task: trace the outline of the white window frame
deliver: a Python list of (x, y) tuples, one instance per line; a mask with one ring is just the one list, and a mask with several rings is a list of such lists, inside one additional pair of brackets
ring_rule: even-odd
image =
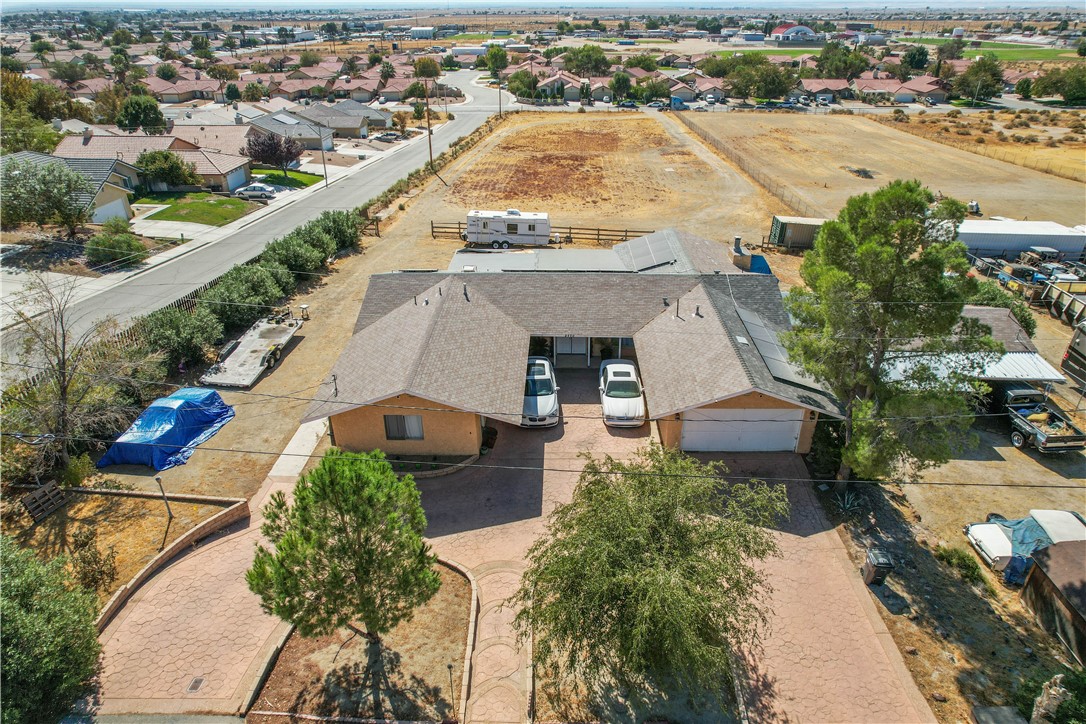
[(384, 423), (386, 440), (424, 440), (424, 434), (422, 415), (384, 415)]

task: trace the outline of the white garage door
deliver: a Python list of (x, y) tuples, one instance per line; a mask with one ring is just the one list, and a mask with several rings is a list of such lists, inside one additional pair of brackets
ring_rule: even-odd
[(681, 445), (683, 450), (695, 452), (795, 451), (805, 411), (801, 409), (703, 409), (684, 412)]
[(233, 170), (226, 176), (227, 190), (231, 192), (246, 184), (246, 171), (244, 167)]

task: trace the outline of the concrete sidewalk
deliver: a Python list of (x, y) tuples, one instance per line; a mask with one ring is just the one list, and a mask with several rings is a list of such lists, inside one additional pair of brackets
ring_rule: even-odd
[[(144, 219), (137, 221), (136, 231), (149, 236), (168, 238), (180, 238), (184, 234), (185, 242), (150, 257), (138, 267), (110, 272), (99, 277), (77, 277), (69, 275), (54, 275), (58, 284), (67, 282), (73, 285), (72, 304), (77, 303), (137, 277), (155, 267), (232, 236), (252, 224), (298, 203), (303, 202), (326, 188), (326, 184), (322, 181), (307, 188), (293, 191), (267, 206), (229, 224), (219, 227)], [(0, 303), (0, 330), (18, 323), (8, 304), (24, 308), (26, 304), (19, 299), (19, 293), (25, 285), (24, 279), (28, 273), (21, 270), (5, 267), (0, 275), (0, 293), (4, 303)], [(329, 173), (328, 184), (333, 185), (408, 147), (424, 142), (427, 138), (423, 135), (397, 145), (386, 151), (367, 154), (367, 159), (351, 167), (336, 167), (343, 172)], [(446, 128), (447, 123), (434, 128), (435, 135)], [(25, 309), (28, 314), (36, 314), (41, 310)], [(368, 199), (359, 199), (357, 203), (363, 203)], [(291, 229), (283, 229), (284, 234)]]

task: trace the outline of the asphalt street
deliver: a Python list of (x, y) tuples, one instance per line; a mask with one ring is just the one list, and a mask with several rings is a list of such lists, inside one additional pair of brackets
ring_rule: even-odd
[[(73, 303), (70, 316), (74, 333), (79, 335), (103, 317), (112, 317), (122, 325), (162, 307), (191, 292), (235, 265), (246, 262), (259, 255), (267, 243), (329, 210), (349, 210), (382, 193), (397, 180), (426, 164), (429, 154), (426, 143), (415, 143), (370, 165), (364, 170), (332, 182), (328, 187), (262, 217), (235, 233), (168, 262), (150, 267), (144, 272)], [(448, 148), (452, 142), (473, 132), (498, 110), (497, 90), (471, 84), (473, 79), (480, 76), (479, 72), (457, 71), (446, 76), (450, 84), (463, 90), (471, 100), (452, 109), (455, 119), (433, 135), (433, 152), (435, 156)], [(4, 360), (12, 360), (21, 339), (17, 326), (4, 331), (2, 343)], [(506, 94), (502, 102), (504, 111), (505, 101), (512, 99)]]

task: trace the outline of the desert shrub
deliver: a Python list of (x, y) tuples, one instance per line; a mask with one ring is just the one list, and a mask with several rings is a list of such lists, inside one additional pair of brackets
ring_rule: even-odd
[(452, 112), (448, 112), (447, 114), (446, 112), (446, 119), (449, 121), (455, 120), (455, 116)]
[(831, 115), (854, 115), (853, 111), (850, 109), (833, 108), (830, 112)]
[(586, 113), (586, 110), (584, 106), (580, 106), (577, 111), (579, 113)]
[(116, 216), (108, 219), (102, 223), (102, 228), (105, 233), (112, 234), (118, 234), (130, 232), (130, 222), (125, 218), (121, 216)]
[(1072, 134), (1068, 134), (1063, 137), (1063, 141), (1069, 143), (1078, 143), (1081, 139), (1077, 136)]
[(321, 267), (324, 259), (320, 251), (310, 246), (295, 235), (292, 234), (275, 240), (268, 244), (261, 256), (263, 262), (282, 265), (295, 275), (312, 273)]
[(958, 109), (954, 109), (946, 112), (945, 117), (953, 119), (960, 118), (962, 115), (962, 111)]
[(84, 482), (95, 474), (95, 467), (88, 454), (84, 453), (70, 459), (69, 464), (60, 472), (60, 485), (67, 487), (81, 487)]
[(214, 347), (223, 336), (224, 326), (218, 317), (206, 305), (198, 305), (191, 313), (175, 307), (157, 310), (146, 317), (140, 323), (139, 330), (144, 344), (151, 349), (162, 353), (171, 370), (182, 363), (202, 363), (214, 352)]
[(98, 546), (96, 529), (90, 526), (82, 526), (73, 533), (70, 545), (71, 549), (70, 561), (73, 577), (77, 583), (92, 592), (107, 591), (117, 578), (116, 553), (112, 545), (104, 553)]
[(281, 263), (266, 261), (259, 265), (271, 274), (280, 290), (283, 296), (289, 296), (295, 291), (297, 284), (297, 280), (295, 276), (288, 267)]
[(936, 559), (944, 563), (957, 572), (962, 580), (971, 585), (980, 585), (988, 595), (993, 595), (995, 591), (991, 584), (984, 576), (980, 565), (975, 557), (965, 548), (958, 546), (948, 546), (938, 545), (934, 552)]
[(216, 317), (220, 320), (228, 331), (247, 326), (272, 310), (274, 303), (278, 301), (282, 294), (274, 278), (270, 272), (258, 266), (250, 265), (236, 266), (224, 275), (215, 285), (201, 296), (201, 301), (207, 304)]
[(1081, 133), (1086, 131), (1086, 124), (1080, 120), (1076, 120), (1068, 125), (1068, 129), (1072, 131)]
[(116, 262), (126, 266), (140, 263), (147, 258), (148, 252), (139, 238), (130, 233), (110, 233), (105, 232), (93, 235), (85, 245), (86, 255), (89, 261), (94, 264), (112, 263)]
[(1048, 721), (1052, 724), (1080, 724), (1086, 720), (1086, 669), (1064, 669), (1048, 675), (1032, 677), (1023, 682), (1010, 696), (1011, 703), (1026, 720), (1031, 719), (1035, 700), (1041, 693), (1043, 685), (1056, 674), (1063, 674), (1063, 686), (1071, 694), (1071, 698), (1063, 702)]
[(962, 136), (968, 136), (972, 135), (971, 131), (966, 128), (958, 128), (956, 134)]
[(357, 216), (347, 211), (326, 211), (310, 223), (328, 234), (335, 242), (337, 250), (343, 250), (357, 248), (358, 243), (359, 227)]
[(289, 235), (297, 238), (320, 253), (322, 261), (332, 257), (336, 254), (337, 246), (335, 239), (325, 231), (314, 223), (310, 222), (296, 229)]
[(1002, 131), (1000, 131), (995, 134), (998, 141), (1005, 141), (1007, 138), (1006, 134)]
[(1045, 143), (1046, 147), (1054, 148), (1058, 148), (1060, 144), (1057, 139), (1050, 139)]

